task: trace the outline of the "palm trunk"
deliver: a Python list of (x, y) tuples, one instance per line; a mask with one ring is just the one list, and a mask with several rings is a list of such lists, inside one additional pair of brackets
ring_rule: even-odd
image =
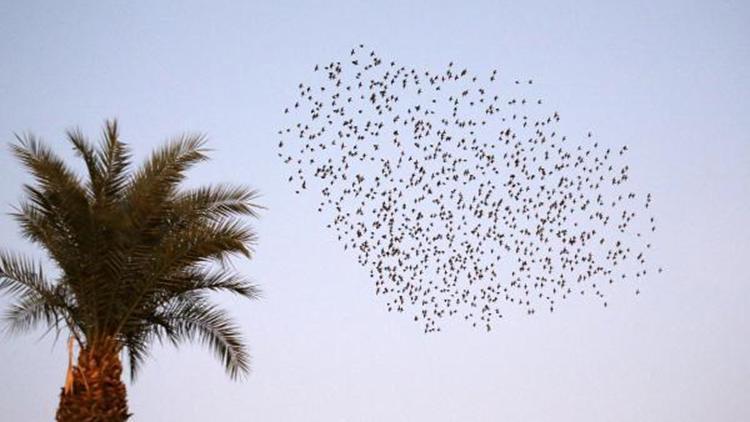
[(120, 349), (116, 341), (110, 340), (87, 345), (80, 351), (77, 366), (72, 368), (72, 382), (61, 390), (60, 401), (56, 416), (57, 422), (118, 422), (125, 421), (129, 418), (125, 384), (121, 381), (122, 365), (119, 356)]

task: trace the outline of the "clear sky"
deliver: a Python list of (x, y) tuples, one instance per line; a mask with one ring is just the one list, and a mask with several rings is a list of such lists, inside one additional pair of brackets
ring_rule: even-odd
[[(0, 140), (7, 144), (15, 132), (32, 131), (72, 159), (63, 131), (76, 125), (95, 137), (106, 117), (119, 117), (123, 136), (140, 158), (169, 137), (187, 130), (208, 133), (213, 160), (192, 172), (191, 183), (227, 182), (248, 184), (261, 190), (267, 210), (255, 225), (261, 237), (256, 259), (237, 266), (264, 287), (264, 299), (254, 303), (223, 300), (240, 323), (252, 350), (254, 371), (245, 382), (232, 382), (202, 346), (156, 348), (139, 379), (128, 387), (134, 421), (685, 421), (750, 420), (750, 274), (750, 118), (750, 3), (739, 1), (412, 2), (351, 0), (307, 2), (59, 2), (0, 2)], [(284, 106), (315, 63), (336, 59), (361, 42), (406, 66), (441, 69), (451, 60), (479, 73), (498, 66), (509, 74), (533, 78), (545, 101), (562, 112), (567, 123), (596, 131), (600, 142), (631, 147), (631, 177), (639, 189), (652, 192), (658, 224), (654, 256), (667, 270), (642, 288), (641, 296), (617, 296), (606, 310), (594, 301), (574, 300), (554, 312), (503, 321), (489, 334), (459, 323), (436, 335), (426, 335), (405, 316), (390, 314), (372, 291), (368, 274), (345, 254), (314, 211), (315, 197), (295, 196), (274, 153)], [(0, 341), (0, 421), (51, 421), (65, 375), (66, 349), (37, 333)], [(5, 213), (19, 200), (26, 176), (5, 147), (0, 154), (0, 205)], [(0, 220), (0, 247), (41, 255), (19, 237), (15, 224), (6, 214)]]

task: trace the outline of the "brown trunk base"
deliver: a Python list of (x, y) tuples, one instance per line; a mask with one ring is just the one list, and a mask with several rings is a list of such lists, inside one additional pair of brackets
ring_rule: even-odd
[(121, 381), (122, 367), (119, 357), (119, 350), (115, 344), (103, 345), (99, 343), (98, 347), (88, 346), (81, 350), (78, 359), (78, 365), (72, 369), (73, 378), (72, 387), (69, 392), (62, 388), (56, 419), (59, 422), (119, 422), (126, 421), (130, 416), (128, 412), (125, 384)]

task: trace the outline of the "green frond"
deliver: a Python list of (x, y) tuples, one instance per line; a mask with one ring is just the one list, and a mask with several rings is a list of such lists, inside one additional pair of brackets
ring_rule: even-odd
[(215, 185), (186, 190), (178, 193), (174, 199), (174, 209), (177, 216), (186, 217), (195, 216), (215, 220), (236, 216), (245, 215), (256, 218), (260, 216), (257, 211), (264, 208), (255, 202), (259, 195), (258, 191), (241, 187), (222, 185)]
[(27, 185), (25, 189), (28, 197), (38, 196), (38, 200), (21, 203), (10, 215), (14, 218), (21, 228), (21, 234), (26, 238), (44, 248), (48, 253), (64, 269), (66, 262), (66, 256), (74, 244), (71, 240), (72, 235), (68, 233), (68, 229), (65, 226), (53, 212), (46, 208), (46, 204), (39, 206), (39, 202), (46, 202), (42, 194)]
[(76, 154), (84, 160), (88, 171), (89, 180), (87, 184), (89, 197), (91, 202), (95, 201), (98, 192), (100, 192), (103, 178), (103, 170), (101, 162), (94, 147), (80, 130), (76, 128), (67, 131), (66, 134), (73, 147)]
[(131, 381), (135, 381), (141, 366), (145, 360), (149, 355), (150, 337), (147, 330), (142, 330), (138, 331), (135, 331), (126, 335), (121, 338), (121, 342), (128, 357), (129, 372)]
[(160, 278), (167, 277), (182, 268), (199, 264), (208, 264), (238, 254), (248, 257), (252, 254), (252, 246), (256, 241), (256, 236), (252, 229), (237, 221), (225, 221), (223, 222), (201, 222), (187, 227), (173, 228), (166, 234), (157, 248), (153, 249), (145, 249), (131, 256), (138, 262), (138, 267), (147, 268), (148, 273), (154, 275), (148, 282), (152, 283)]
[(228, 374), (233, 380), (249, 373), (250, 367), (250, 358), (246, 351), (243, 339), (237, 327), (232, 322), (226, 312), (204, 301), (196, 300), (187, 301), (161, 316), (168, 321), (173, 328), (172, 341), (176, 343), (183, 341), (197, 341), (207, 346), (216, 356), (220, 360)]
[(179, 237), (169, 239), (165, 246), (169, 247), (174, 246), (185, 251), (183, 256), (191, 262), (203, 262), (218, 259), (234, 254), (240, 254), (250, 258), (252, 254), (252, 246), (256, 244), (257, 236), (253, 230), (239, 221), (214, 222), (187, 228), (179, 233)]
[(30, 293), (25, 295), (10, 306), (3, 316), (7, 332), (14, 334), (30, 331), (43, 323), (48, 327), (57, 327), (59, 331), (59, 325), (61, 318), (57, 307), (51, 304), (41, 295), (34, 293)]
[(80, 197), (84, 197), (84, 192), (77, 177), (65, 164), (62, 160), (47, 147), (43, 144), (33, 135), (28, 134), (23, 136), (16, 135), (17, 144), (11, 144), (11, 149), (13, 153), (26, 167), (32, 174), (40, 185), (46, 190), (58, 192), (65, 192), (69, 194), (76, 194)]
[(30, 292), (37, 292), (41, 294), (52, 290), (51, 284), (45, 280), (42, 267), (23, 257), (6, 252), (0, 250), (0, 291), (4, 290), (13, 296), (17, 296), (22, 297)]
[(165, 146), (154, 151), (144, 165), (133, 174), (130, 180), (128, 194), (129, 202), (137, 207), (141, 201), (149, 202), (162, 199), (173, 193), (175, 188), (185, 177), (185, 172), (193, 165), (199, 162), (207, 160), (207, 151), (204, 147), (206, 140), (203, 135), (184, 135), (171, 141)]
[(181, 274), (170, 277), (160, 282), (161, 286), (172, 295), (181, 295), (187, 292), (226, 292), (238, 295), (252, 300), (260, 298), (261, 292), (259, 288), (248, 280), (236, 273), (230, 271), (218, 269), (212, 270), (201, 268), (192, 268), (184, 270)]
[[(5, 291), (12, 297), (10, 307), (4, 315), (7, 330), (14, 333), (25, 331), (35, 327), (42, 321), (49, 326), (58, 324), (61, 319), (73, 314), (74, 310), (69, 304), (61, 287), (55, 287), (45, 279), (41, 265), (33, 263), (31, 260), (5, 252), (0, 252), (0, 292)], [(66, 319), (66, 323), (73, 322)], [(76, 329), (72, 325), (70, 329)]]
[(116, 120), (111, 120), (106, 122), (103, 134), (101, 147), (98, 156), (100, 161), (103, 165), (104, 173), (101, 196), (108, 202), (120, 198), (126, 187), (129, 181), (129, 175), (127, 171), (132, 156), (127, 145), (120, 141), (118, 127)]
[[(36, 186), (24, 185), (28, 205), (20, 206), (27, 213), (18, 213), (14, 215), (26, 230), (24, 235), (38, 242), (55, 239), (55, 242), (42, 245), (56, 257), (62, 256), (64, 250), (67, 254), (86, 247), (87, 242), (91, 237), (91, 210), (87, 195), (79, 180), (58, 157), (31, 135), (24, 138), (17, 137), (19, 143), (11, 146), (13, 152), (30, 171), (37, 182)], [(44, 226), (47, 236), (41, 236), (39, 226)], [(36, 229), (32, 228), (34, 222), (39, 224)], [(62, 260), (62, 265), (67, 260)]]

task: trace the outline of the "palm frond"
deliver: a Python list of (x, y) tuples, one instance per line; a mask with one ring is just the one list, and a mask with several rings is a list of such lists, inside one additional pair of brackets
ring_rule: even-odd
[(28, 259), (18, 255), (14, 255), (8, 252), (0, 251), (0, 291), (4, 290), (14, 296), (23, 296), (29, 292), (37, 292), (41, 294), (52, 290), (51, 284), (45, 279), (41, 265), (35, 263)]
[(22, 235), (29, 240), (37, 244), (46, 250), (51, 258), (55, 260), (61, 268), (69, 268), (69, 250), (76, 245), (72, 240), (73, 236), (65, 225), (54, 212), (50, 210), (43, 195), (28, 185), (25, 189), (28, 197), (37, 198), (34, 200), (25, 202), (14, 208), (14, 212), (10, 214), (20, 226)]
[[(13, 214), (26, 230), (24, 235), (42, 244), (54, 256), (58, 258), (67, 253), (84, 249), (88, 246), (92, 227), (90, 204), (85, 190), (78, 179), (59, 158), (33, 136), (29, 135), (25, 137), (17, 137), (19, 144), (11, 145), (13, 152), (30, 171), (37, 182), (37, 186), (23, 185), (29, 204), (20, 206), (28, 212)], [(39, 226), (45, 227), (46, 236), (40, 236)], [(53, 239), (58, 241), (47, 244), (42, 242)], [(33, 209), (36, 219), (30, 216)], [(67, 260), (61, 260), (63, 265)]]
[(237, 273), (220, 269), (189, 268), (178, 274), (160, 281), (160, 287), (166, 291), (172, 296), (182, 295), (187, 292), (229, 292), (251, 300), (260, 298), (261, 292), (258, 287)]
[(258, 191), (246, 188), (226, 185), (217, 185), (185, 190), (176, 194), (174, 198), (174, 213), (179, 217), (186, 218), (195, 216), (215, 220), (236, 216), (246, 215), (255, 218), (259, 217), (258, 211), (265, 208), (254, 202), (259, 196)]
[(129, 182), (129, 175), (127, 171), (132, 156), (127, 145), (120, 141), (118, 126), (116, 120), (111, 120), (106, 122), (102, 140), (102, 145), (99, 152), (99, 161), (103, 163), (104, 175), (102, 186), (102, 196), (108, 201), (119, 198)]
[(157, 283), (159, 279), (167, 278), (181, 269), (200, 264), (209, 264), (215, 261), (226, 259), (233, 255), (238, 254), (248, 257), (252, 255), (252, 246), (256, 241), (256, 236), (253, 230), (237, 221), (228, 221), (224, 222), (215, 222), (201, 223), (173, 230), (165, 235), (158, 247), (151, 249), (145, 248), (131, 255), (136, 267), (145, 269), (145, 273), (150, 274), (148, 278), (136, 278), (134, 282), (158, 289)]
[(59, 331), (59, 324), (62, 318), (56, 306), (52, 305), (41, 295), (34, 293), (30, 293), (25, 295), (10, 306), (3, 316), (3, 320), (6, 326), (6, 331), (12, 334), (27, 332), (43, 323), (48, 327), (56, 327)]
[(11, 144), (11, 149), (13, 153), (24, 165), (32, 174), (40, 185), (46, 190), (57, 192), (64, 192), (76, 197), (78, 199), (85, 197), (84, 192), (77, 177), (59, 157), (37, 139), (34, 135), (28, 134), (23, 136), (16, 134), (17, 144)]
[(141, 366), (145, 360), (149, 355), (149, 350), (150, 340), (148, 332), (150, 330), (135, 330), (123, 336), (121, 340), (121, 343), (127, 353), (130, 378), (134, 381), (138, 374)]
[(48, 326), (55, 325), (62, 319), (74, 330), (73, 322), (65, 317), (72, 315), (75, 311), (65, 296), (64, 291), (61, 287), (55, 287), (45, 279), (41, 265), (34, 263), (30, 260), (7, 252), (0, 252), (0, 292), (5, 291), (14, 298), (4, 316), (4, 320), (8, 331), (15, 333), (25, 331), (35, 327), (41, 322), (45, 322)]
[(87, 167), (89, 179), (87, 184), (89, 192), (90, 202), (94, 201), (101, 189), (102, 181), (104, 177), (103, 172), (102, 164), (97, 154), (95, 147), (91, 144), (80, 130), (76, 128), (67, 131), (66, 134), (73, 147), (75, 152), (83, 159)]
[(206, 138), (202, 135), (184, 135), (173, 140), (165, 146), (153, 152), (145, 164), (134, 173), (130, 179), (127, 193), (128, 197), (128, 202), (136, 208), (143, 205), (160, 205), (157, 201), (161, 201), (174, 191), (176, 187), (185, 177), (185, 172), (193, 165), (199, 162), (207, 160), (205, 144)]
[(183, 301), (177, 306), (160, 315), (174, 329), (171, 338), (173, 342), (178, 343), (182, 341), (198, 341), (208, 347), (216, 356), (220, 360), (228, 374), (233, 380), (249, 373), (250, 367), (250, 359), (245, 349), (243, 339), (238, 329), (231, 320), (226, 312), (204, 301), (193, 298), (188, 301)]

